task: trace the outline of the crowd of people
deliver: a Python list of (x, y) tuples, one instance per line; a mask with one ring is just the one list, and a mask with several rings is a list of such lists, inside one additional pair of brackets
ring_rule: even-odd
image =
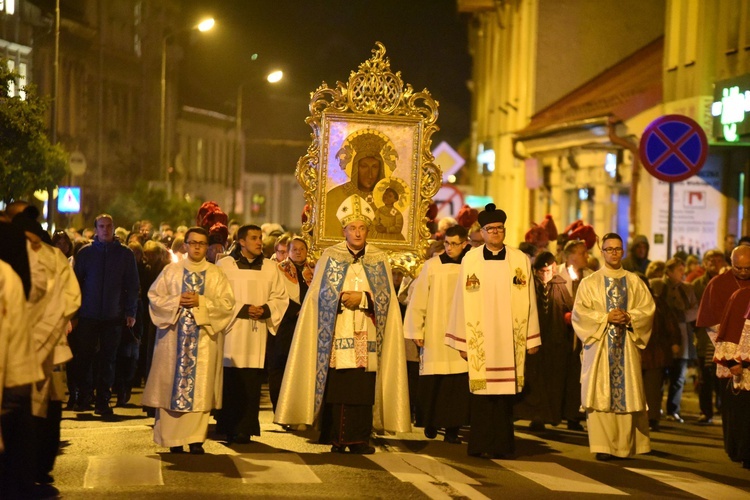
[(211, 415), (228, 445), (246, 445), (261, 433), (259, 418), (262, 385), (267, 383), (276, 423), (292, 433), (314, 425), (333, 453), (374, 454), (370, 434), (408, 432), (418, 426), (427, 438), (460, 445), (466, 439), (468, 455), (486, 458), (513, 458), (515, 421), (524, 420), (533, 433), (565, 423), (568, 431), (588, 433), (590, 449), (600, 461), (650, 452), (650, 432), (659, 430), (662, 417), (682, 425), (681, 404), (691, 366), (695, 370), (702, 425), (710, 425), (719, 411), (729, 458), (750, 467), (750, 240), (706, 252), (701, 259), (679, 253), (665, 262), (650, 261), (648, 238), (636, 235), (626, 252), (623, 237), (613, 232), (598, 237), (592, 227), (577, 221), (559, 234), (550, 216), (532, 228), (518, 247), (505, 245), (507, 214), (491, 203), (480, 212), (465, 206), (455, 219), (448, 217), (431, 224), (433, 243), (416, 277), (391, 266), (388, 253), (377, 247), (377, 215), (363, 197), (352, 193), (335, 211), (343, 239), (312, 262), (305, 237), (286, 232), (279, 224), (251, 225), (231, 221), (213, 201), (203, 204), (192, 227), (139, 221), (128, 231), (105, 213), (95, 217), (93, 229), (44, 232), (35, 207), (19, 200), (8, 205), (0, 218), (0, 344), (1, 418), (0, 490), (9, 498), (55, 496), (52, 472), (59, 445), (62, 409), (110, 418), (131, 400), (132, 388), (144, 386), (141, 404), (154, 418), (154, 442), (177, 453), (202, 454)]

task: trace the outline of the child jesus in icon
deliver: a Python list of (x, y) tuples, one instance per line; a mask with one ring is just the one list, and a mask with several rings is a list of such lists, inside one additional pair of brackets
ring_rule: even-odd
[(393, 183), (385, 189), (382, 196), (383, 205), (376, 210), (376, 215), (374, 220), (375, 238), (390, 240), (397, 240), (401, 241), (405, 240), (402, 232), (404, 221), (402, 213), (393, 205), (399, 200), (400, 196), (397, 190), (402, 186)]

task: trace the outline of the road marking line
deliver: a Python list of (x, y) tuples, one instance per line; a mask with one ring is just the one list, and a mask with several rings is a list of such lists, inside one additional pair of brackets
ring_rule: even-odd
[(470, 477), (430, 456), (410, 453), (392, 452), (394, 453), (377, 453), (366, 457), (401, 481), (411, 483), (432, 499), (442, 498), (449, 499), (458, 496), (464, 496), (474, 499), (484, 499), (488, 498), (469, 485), (480, 485), (481, 483)]
[(559, 491), (602, 494), (623, 495), (629, 494), (604, 484), (573, 471), (559, 464), (550, 462), (494, 460), (492, 461), (503, 467), (531, 480), (552, 491)]
[(320, 479), (304, 461), (295, 453), (255, 453), (253, 454), (245, 454), (229, 455), (242, 478), (243, 483), (255, 484), (260, 483), (269, 484), (292, 483), (323, 483)]
[(722, 500), (745, 499), (750, 498), (750, 493), (741, 490), (724, 484), (707, 479), (691, 472), (677, 471), (670, 471), (668, 472), (657, 470), (630, 468), (625, 469), (648, 477), (701, 498), (708, 499), (712, 499), (721, 498)]
[(164, 486), (162, 473), (161, 458), (155, 455), (144, 456), (130, 455), (120, 455), (118, 456), (88, 456), (88, 465), (84, 477), (83, 488), (89, 488), (123, 486)]

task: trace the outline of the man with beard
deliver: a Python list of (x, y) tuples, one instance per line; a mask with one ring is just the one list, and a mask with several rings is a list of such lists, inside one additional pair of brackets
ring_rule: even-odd
[(204, 454), (203, 446), (207, 433), (210, 409), (221, 408), (222, 382), (222, 348), (224, 332), (232, 318), (235, 302), (232, 290), (223, 272), (206, 260), (209, 234), (204, 228), (195, 227), (188, 230), (184, 236), (189, 258), (168, 265), (154, 283), (148, 293), (151, 318), (158, 329), (151, 368), (142, 399), (143, 405), (155, 408), (154, 441), (159, 445), (169, 447), (172, 453), (183, 453), (187, 443), (191, 454)]
[(405, 338), (414, 340), (421, 349), (417, 398), (424, 424), (424, 435), (431, 439), (436, 438), (438, 428), (445, 428), (445, 442), (457, 444), (461, 442), (458, 434), (461, 426), (467, 423), (469, 404), (468, 365), (458, 352), (445, 345), (445, 332), (463, 257), (470, 249), (467, 229), (461, 226), (452, 226), (445, 231), (445, 253), (427, 260), (412, 287), (411, 298), (408, 304), (404, 324)]
[(227, 329), (224, 351), (224, 386), (223, 407), (217, 418), (217, 432), (226, 434), (228, 443), (248, 444), (253, 436), (260, 436), (259, 414), (261, 390), (265, 366), (267, 337), (275, 334), (288, 305), (288, 297), (275, 261), (265, 258), (262, 252), (262, 232), (260, 227), (253, 225), (244, 225), (237, 232), (241, 252), (238, 258), (225, 258), (219, 261), (218, 266), (226, 275), (236, 298), (235, 318)]
[(639, 349), (644, 349), (650, 338), (655, 307), (652, 295), (643, 281), (635, 274), (624, 270), (622, 265), (623, 245), (621, 237), (615, 233), (607, 233), (602, 240), (602, 252), (605, 262), (604, 267), (582, 281), (578, 289), (572, 316), (572, 321), (576, 334), (583, 344), (581, 402), (587, 414), (590, 449), (598, 460), (609, 460), (614, 456), (622, 458), (650, 451), (649, 427), (645, 394), (642, 381)]
[(741, 462), (744, 468), (750, 469), (750, 356), (747, 351), (747, 347), (750, 343), (750, 326), (747, 321), (750, 298), (750, 246), (739, 245), (733, 250), (731, 256), (731, 272), (726, 272), (711, 280), (703, 293), (696, 322), (697, 326), (706, 328), (715, 345), (714, 359), (717, 364), (717, 379), (732, 379), (728, 384), (722, 384), (724, 391), (722, 395), (722, 421), (725, 450), (731, 460)]

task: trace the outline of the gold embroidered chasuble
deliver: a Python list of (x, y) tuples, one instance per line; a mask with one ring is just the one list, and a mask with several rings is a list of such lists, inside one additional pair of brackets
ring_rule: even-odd
[[(578, 289), (572, 315), (572, 323), (577, 336), (583, 342), (581, 385), (582, 406), (587, 409), (604, 412), (627, 413), (642, 411), (647, 409), (642, 380), (639, 349), (645, 348), (650, 337), (655, 305), (651, 294), (643, 281), (634, 274), (623, 269), (613, 270), (605, 267), (592, 275), (583, 279)], [(617, 305), (632, 317), (631, 323), (627, 328), (621, 325), (612, 325), (607, 322), (608, 313)]]

